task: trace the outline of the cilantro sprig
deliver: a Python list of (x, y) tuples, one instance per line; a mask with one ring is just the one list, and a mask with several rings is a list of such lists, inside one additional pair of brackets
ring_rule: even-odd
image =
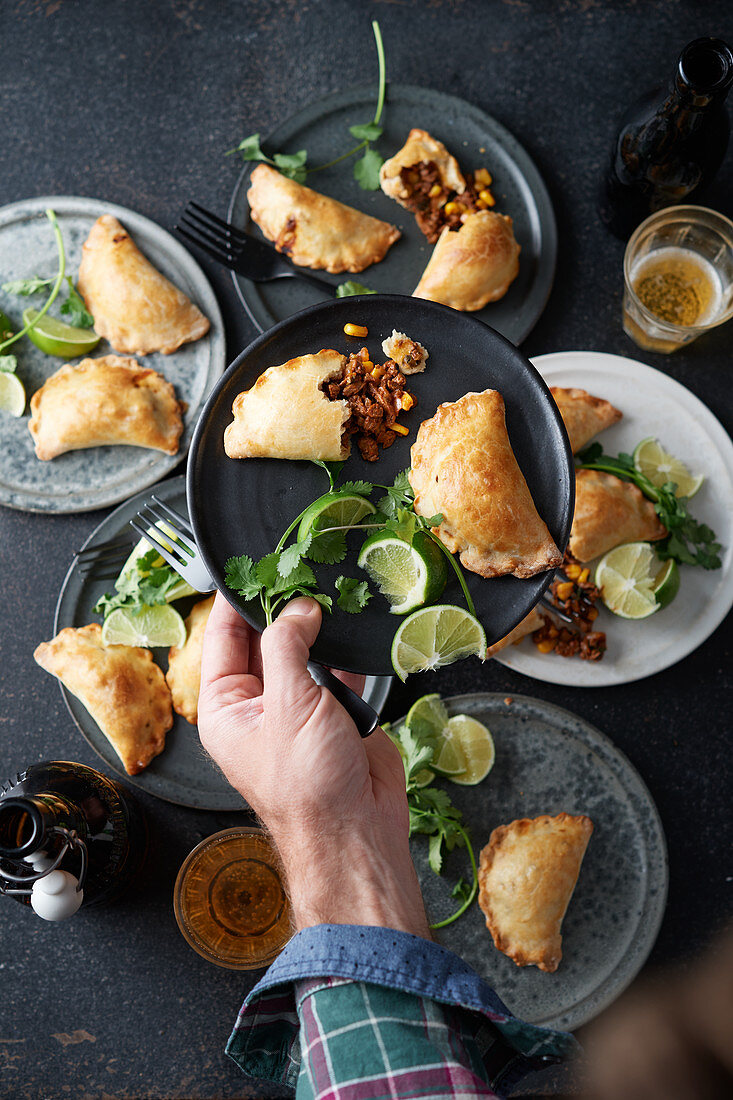
[[(15, 356), (2, 356), (3, 351), (25, 335), (38, 324), (41, 317), (45, 315), (57, 297), (65, 276), (66, 262), (66, 257), (63, 239), (55, 212), (51, 209), (46, 209), (45, 213), (52, 226), (57, 247), (58, 255), (58, 270), (53, 282), (47, 299), (32, 321), (30, 321), (18, 332), (6, 337), (0, 344), (0, 357), (4, 360), (15, 360)], [(6, 363), (3, 370), (14, 370), (17, 363), (17, 359), (15, 364)], [(15, 284), (3, 284), (3, 289), (8, 291), (8, 287)], [(47, 286), (50, 280), (43, 280)], [(9, 291), (14, 294), (19, 291)]]
[(696, 565), (709, 570), (721, 568), (720, 552), (723, 546), (716, 540), (715, 532), (707, 525), (700, 523), (692, 517), (687, 508), (687, 498), (676, 496), (676, 484), (671, 481), (657, 487), (643, 474), (636, 470), (632, 455), (623, 452), (616, 456), (605, 455), (601, 443), (595, 442), (579, 454), (579, 468), (607, 472), (636, 485), (647, 498), (653, 502), (657, 514), (669, 533), (665, 538), (654, 543), (654, 550), (661, 561), (672, 559), (683, 564)]
[(114, 594), (105, 593), (96, 603), (93, 610), (106, 618), (113, 610), (119, 607), (135, 610), (168, 602), (169, 595), (173, 589), (181, 586), (182, 580), (180, 576), (168, 563), (163, 560), (157, 550), (152, 548), (135, 560), (134, 569), (124, 569), (116, 581)]
[[(71, 278), (68, 274), (65, 278), (68, 288), (68, 296), (60, 306), (60, 313), (66, 315), (68, 319), (68, 323), (77, 327), (89, 328), (93, 327), (94, 321), (92, 314), (88, 311)], [(10, 281), (2, 284), (2, 289), (7, 293), (18, 296), (27, 297), (39, 293), (55, 283), (55, 277), (46, 279), (38, 276), (33, 276), (29, 278)]]
[[(245, 138), (234, 148), (228, 151), (226, 155), (238, 153), (244, 161), (262, 161), (275, 167), (284, 175), (300, 183), (304, 183), (309, 175), (333, 166), (363, 151), (362, 156), (354, 164), (353, 175), (363, 190), (375, 190), (379, 189), (379, 173), (384, 158), (371, 146), (384, 132), (380, 123), (384, 105), (386, 86), (386, 66), (383, 42), (379, 22), (373, 19), (372, 26), (376, 47), (379, 67), (377, 102), (373, 119), (369, 122), (349, 126), (349, 133), (359, 142), (341, 155), (325, 163), (310, 167), (307, 162), (309, 156), (304, 148), (291, 154), (275, 153), (270, 158), (261, 148), (259, 132)], [(351, 293), (370, 293), (365, 287), (356, 291), (344, 291), (340, 296)]]

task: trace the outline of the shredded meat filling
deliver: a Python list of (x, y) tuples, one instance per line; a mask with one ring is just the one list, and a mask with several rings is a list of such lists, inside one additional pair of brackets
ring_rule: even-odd
[(572, 625), (556, 624), (547, 616), (543, 616), (543, 626), (533, 633), (533, 640), (542, 653), (554, 652), (563, 657), (578, 656), (582, 659), (594, 661), (601, 659), (606, 649), (606, 633), (592, 629), (599, 610), (594, 606), (600, 597), (600, 591), (589, 579), (589, 570), (580, 563), (568, 552), (565, 557), (563, 568), (567, 579), (559, 578), (553, 581), (549, 590), (556, 607), (572, 618)]
[(393, 427), (407, 397), (406, 407), (413, 408), (417, 402), (416, 398), (405, 389), (406, 379), (395, 362), (391, 360), (376, 366), (370, 361), (368, 349), (363, 347), (358, 353), (349, 356), (341, 377), (328, 379), (321, 387), (330, 400), (344, 399), (348, 402), (350, 414), (343, 428), (343, 439), (354, 435), (361, 455), (367, 461), (376, 461), (379, 456), (379, 447), (387, 448), (394, 442), (396, 434)]
[[(478, 190), (471, 174), (466, 175), (466, 190), (460, 194), (443, 186), (437, 165), (432, 161), (424, 161), (415, 165), (401, 169), (400, 176), (403, 184), (409, 192), (409, 197), (406, 201), (407, 206), (415, 215), (419, 227), (430, 243), (435, 243), (446, 225), (455, 230), (459, 229), (465, 214), (476, 212), (479, 208), (477, 204), (479, 199)], [(444, 211), (448, 202), (454, 202), (462, 208), (449, 214)]]

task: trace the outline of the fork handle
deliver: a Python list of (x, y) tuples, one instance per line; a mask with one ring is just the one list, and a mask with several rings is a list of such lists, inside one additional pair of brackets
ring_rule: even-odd
[(290, 272), (294, 277), (299, 278), (313, 285), (317, 286), (320, 290), (329, 292), (334, 298), (336, 295), (337, 286), (325, 279), (319, 277), (309, 272), (304, 271), (299, 268), (293, 267)]
[(315, 662), (309, 660), (307, 667), (312, 678), (318, 685), (328, 689), (335, 698), (344, 708), (354, 722), (361, 737), (365, 738), (372, 734), (379, 724), (379, 717), (375, 710), (355, 692), (333, 674), (330, 670)]

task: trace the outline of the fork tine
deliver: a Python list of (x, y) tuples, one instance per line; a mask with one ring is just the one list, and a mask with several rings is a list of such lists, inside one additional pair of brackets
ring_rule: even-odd
[(180, 226), (196, 234), (200, 239), (213, 246), (224, 250), (235, 257), (241, 250), (240, 244), (214, 227), (195, 221), (188, 213), (184, 213), (180, 221)]
[(147, 520), (143, 517), (144, 527), (136, 518), (129, 521), (131, 527), (151, 544), (165, 561), (177, 571), (180, 566), (184, 564), (182, 556), (179, 560), (170, 549), (168, 545), (164, 545), (157, 537), (153, 531), (149, 530), (150, 525)]
[(84, 547), (76, 551), (74, 555), (80, 562), (87, 560), (97, 560), (113, 552), (122, 550), (126, 547), (132, 549), (132, 544), (128, 536), (106, 542)]
[[(176, 544), (173, 549), (179, 552), (181, 558), (184, 562), (188, 560), (187, 555), (195, 558), (197, 554), (195, 543), (191, 547), (186, 540), (193, 542), (192, 536), (186, 536), (185, 532), (181, 532), (164, 512), (153, 503), (151, 499), (145, 503), (136, 517), (148, 522), (153, 527), (158, 527), (162, 537), (175, 538)], [(160, 529), (160, 524), (165, 524), (173, 534), (167, 534), (166, 529)]]
[(211, 231), (231, 237), (237, 243), (246, 244), (248, 236), (246, 232), (236, 227), (194, 202), (189, 202), (183, 214), (195, 223), (202, 224)]
[(152, 501), (168, 514), (175, 524), (179, 527), (183, 529), (183, 533), (193, 540), (194, 534), (188, 518), (173, 508), (162, 501), (156, 495), (152, 494)]
[(231, 253), (200, 240), (198, 234), (194, 234), (190, 232), (183, 226), (177, 225), (173, 228), (178, 234), (205, 252), (214, 259), (226, 266), (230, 266), (233, 261)]
[(119, 575), (120, 569), (129, 554), (126, 550), (116, 557), (109, 554), (99, 559), (84, 560), (79, 565), (79, 572), (82, 577), (86, 577), (92, 575), (100, 579), (108, 574), (102, 574), (98, 571), (101, 569), (107, 570), (114, 569), (114, 573), (108, 575), (115, 576)]

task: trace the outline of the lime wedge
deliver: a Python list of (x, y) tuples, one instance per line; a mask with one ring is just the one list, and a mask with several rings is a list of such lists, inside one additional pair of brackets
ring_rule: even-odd
[(24, 386), (15, 374), (7, 371), (0, 371), (0, 411), (6, 412), (15, 417), (21, 417), (25, 411), (26, 397)]
[(468, 612), (458, 606), (443, 604), (419, 609), (407, 617), (400, 625), (394, 636), (391, 652), (392, 663), (396, 673), (403, 681), (412, 673), (439, 668), (472, 655), (483, 658), (486, 650), (486, 638), (484, 630), (478, 620)]
[(123, 608), (114, 609), (103, 623), (102, 632), (103, 645), (118, 645), (139, 646), (151, 648), (175, 646), (182, 647), (186, 641), (186, 626), (180, 614), (168, 604), (161, 604), (133, 611)]
[(405, 614), (437, 599), (442, 593), (447, 580), (447, 567), (444, 555), (427, 532), (417, 532), (411, 545), (391, 533), (377, 532), (365, 539), (357, 562), (368, 574), (391, 605), (390, 614)]
[[(138, 570), (137, 561), (154, 548), (146, 539), (141, 538), (125, 562), (115, 583), (115, 586), (119, 592), (128, 578)], [(166, 596), (166, 602), (170, 603), (178, 599), (196, 594), (196, 590), (181, 578), (179, 583), (171, 587)], [(159, 540), (170, 549), (176, 541), (174, 529), (164, 521), (158, 521), (155, 526), (148, 528), (149, 532), (157, 529), (162, 533), (170, 537), (170, 544), (163, 539)], [(152, 564), (153, 568), (166, 567), (174, 574), (176, 572), (159, 554)]]
[(495, 758), (495, 748), (492, 736), (487, 727), (473, 717), (463, 714), (450, 717), (442, 735), (443, 743), (436, 761), (437, 768), (450, 774), (451, 782), (462, 785), (474, 785), (482, 781), (492, 768)]
[(432, 693), (421, 696), (412, 706), (406, 717), (406, 725), (420, 737), (430, 736), (440, 737), (447, 725), (449, 716), (439, 694)]
[(649, 436), (638, 444), (633, 454), (634, 465), (637, 471), (644, 475), (658, 488), (668, 482), (674, 482), (676, 485), (675, 496), (691, 498), (700, 488), (704, 480), (703, 475), (695, 475), (679, 460), (664, 450), (655, 438)]
[(322, 531), (327, 528), (339, 528), (358, 524), (365, 516), (376, 513), (376, 507), (364, 497), (357, 495), (338, 491), (334, 493), (328, 493), (314, 501), (305, 512), (298, 528), (298, 541), (302, 540), (311, 532)]
[[(101, 338), (91, 329), (72, 326), (44, 314), (35, 326), (27, 334), (29, 338), (39, 349), (52, 356), (69, 359), (86, 354), (98, 344)], [(28, 307), (23, 313), (24, 325), (32, 323), (38, 315), (39, 311)]]
[(656, 578), (656, 557), (649, 543), (637, 542), (620, 545), (602, 557), (596, 568), (595, 583), (601, 591), (603, 601), (610, 611), (621, 617), (631, 619), (644, 619), (660, 608), (653, 589)]
[(676, 561), (670, 559), (664, 565), (655, 578), (653, 586), (653, 593), (660, 609), (669, 605), (678, 593), (680, 585), (680, 577), (679, 568)]

